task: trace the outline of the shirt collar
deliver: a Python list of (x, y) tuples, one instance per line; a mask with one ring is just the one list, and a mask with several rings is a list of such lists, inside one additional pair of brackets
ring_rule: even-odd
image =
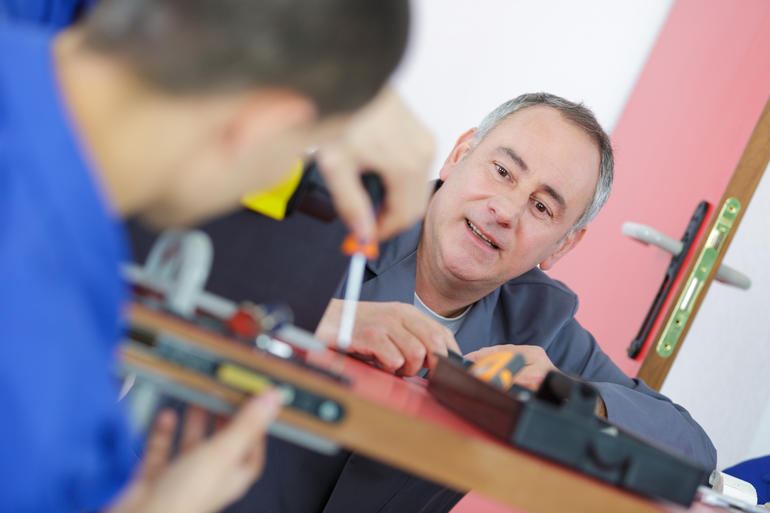
[(413, 227), (402, 233), (384, 242), (380, 246), (380, 254), (379, 258), (368, 262), (367, 267), (373, 274), (379, 275), (416, 253), (417, 248), (422, 231), (422, 221), (418, 221)]

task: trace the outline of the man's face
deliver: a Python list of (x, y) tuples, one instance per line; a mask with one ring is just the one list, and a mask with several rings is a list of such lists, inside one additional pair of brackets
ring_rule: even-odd
[(292, 117), (290, 110), (279, 105), (252, 109), (252, 113), (223, 116), (225, 121), (216, 125), (174, 165), (168, 167), (161, 193), (141, 212), (140, 217), (146, 223), (157, 228), (192, 225), (208, 218), (226, 213), (238, 207), (243, 196), (256, 191), (268, 190), (285, 179), (297, 160), (307, 149), (336, 138), (348, 123), (349, 114), (339, 114), (318, 120), (313, 115), (301, 113)]
[(426, 258), (421, 258), (442, 279), (459, 286), (471, 286), (487, 292), (540, 264), (545, 270), (573, 247), (582, 235), (582, 230), (566, 236), (591, 200), (598, 180), (600, 157), (598, 147), (593, 138), (552, 108), (543, 106), (534, 106), (517, 111), (503, 120), (471, 151), (474, 131), (467, 132), (458, 142), (440, 172), (444, 184), (435, 194), (428, 208), (420, 250)]

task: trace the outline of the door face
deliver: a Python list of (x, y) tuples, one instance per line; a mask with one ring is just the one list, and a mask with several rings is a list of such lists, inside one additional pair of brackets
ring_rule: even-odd
[[(673, 7), (625, 109), (612, 136), (616, 154), (615, 184), (610, 199), (578, 247), (549, 273), (568, 284), (580, 296), (581, 306), (577, 317), (619, 366), (630, 375), (636, 374), (641, 362), (627, 358), (626, 348), (637, 332), (658, 290), (671, 256), (658, 248), (644, 246), (622, 235), (620, 231), (624, 221), (633, 221), (649, 225), (676, 239), (680, 238), (698, 202), (705, 199), (714, 205), (719, 201), (770, 93), (770, 3), (760, 0), (747, 2), (680, 0)], [(751, 208), (768, 209), (760, 204)]]
[(746, 271), (752, 282), (748, 292), (718, 284), (712, 284), (661, 389), (663, 393), (684, 404), (709, 434), (718, 451), (718, 468), (723, 468), (750, 458), (770, 454), (770, 325), (770, 167), (767, 167), (723, 260)]

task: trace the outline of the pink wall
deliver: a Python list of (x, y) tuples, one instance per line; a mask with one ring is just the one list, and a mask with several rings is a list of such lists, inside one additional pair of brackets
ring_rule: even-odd
[(698, 201), (705, 199), (713, 204), (719, 200), (770, 92), (770, 2), (763, 0), (679, 0), (674, 5), (612, 136), (616, 154), (616, 174), (614, 190), (605, 208), (593, 223), (581, 244), (551, 272), (552, 276), (565, 282), (579, 295), (581, 303), (578, 318), (594, 335), (607, 353), (629, 374), (635, 374), (640, 364), (626, 357), (625, 349), (636, 333), (657, 291), (670, 258), (661, 250), (634, 242), (620, 233), (623, 221), (634, 221), (650, 225), (675, 238), (680, 238)]
[[(612, 196), (580, 245), (550, 273), (566, 283), (581, 297), (579, 319), (594, 335), (608, 354), (629, 374), (635, 374), (640, 364), (626, 357), (625, 349), (636, 333), (657, 291), (670, 258), (661, 250), (635, 243), (620, 233), (622, 222), (629, 220), (648, 224), (677, 239), (681, 236), (696, 205), (703, 198), (714, 204), (719, 200), (770, 92), (770, 3), (766, 0), (679, 0), (675, 4), (612, 136), (616, 154), (616, 178)], [(455, 509), (453, 513), (472, 512), (501, 513), (514, 511), (470, 493)]]

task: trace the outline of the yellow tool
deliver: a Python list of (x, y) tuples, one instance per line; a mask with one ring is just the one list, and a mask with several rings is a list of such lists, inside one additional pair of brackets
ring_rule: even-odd
[(515, 382), (515, 376), (524, 366), (527, 363), (522, 355), (508, 352), (496, 352), (483, 357), (470, 367), (470, 373), (482, 380), (500, 387), (505, 390), (511, 389)]
[(294, 164), (286, 177), (281, 183), (269, 190), (257, 192), (245, 196), (242, 200), (244, 206), (269, 217), (282, 221), (287, 214), (287, 209), (294, 194), (297, 190), (303, 176), (304, 166), (302, 160), (298, 159)]

